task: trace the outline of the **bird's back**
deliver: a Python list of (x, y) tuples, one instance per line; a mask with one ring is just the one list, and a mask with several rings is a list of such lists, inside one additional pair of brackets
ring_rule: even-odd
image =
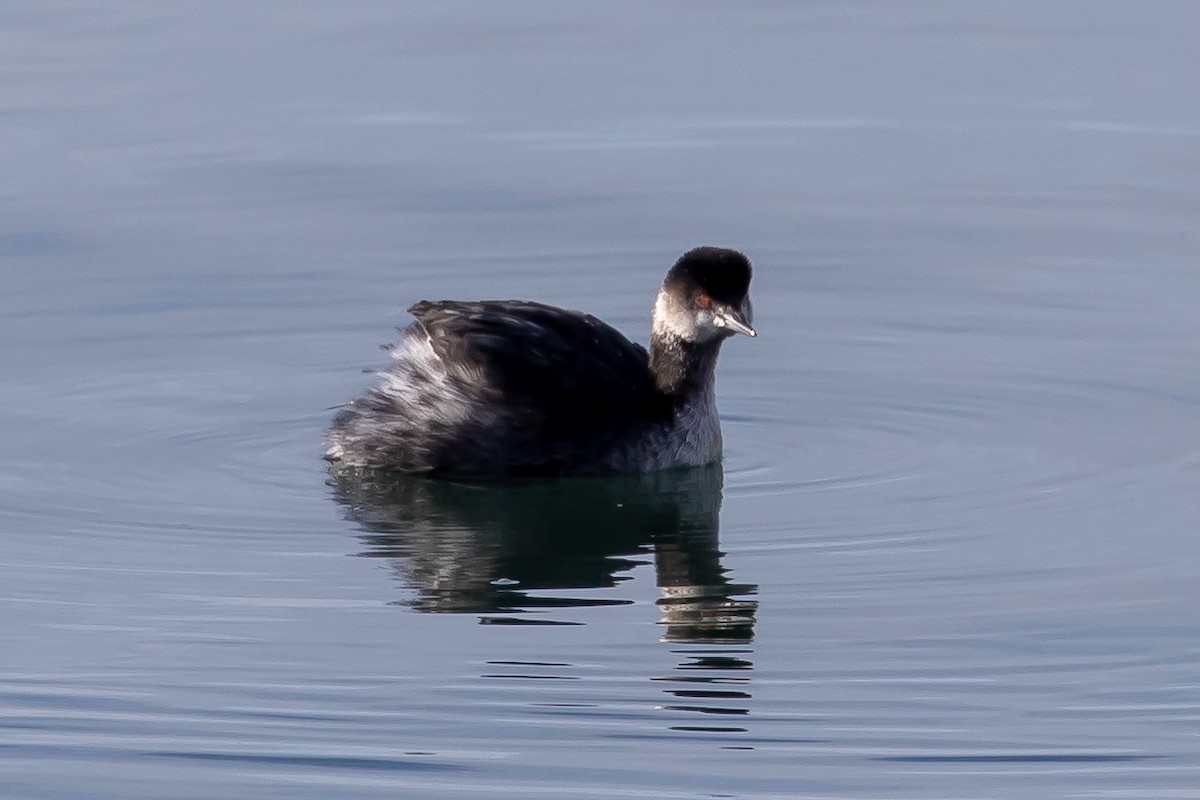
[(668, 419), (672, 410), (656, 390), (645, 349), (591, 315), (526, 301), (482, 301), (478, 302), (421, 302), (408, 309), (416, 319), (391, 349), (394, 363), (380, 384), (340, 412), (330, 433), (330, 456), (354, 464), (422, 472), (458, 473), (503, 472), (530, 474), (587, 473), (629, 468), (616, 462), (623, 447)]

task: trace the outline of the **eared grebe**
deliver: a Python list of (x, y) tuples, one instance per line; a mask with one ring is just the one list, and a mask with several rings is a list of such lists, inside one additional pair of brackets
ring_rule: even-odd
[(457, 475), (500, 473), (531, 475), (575, 475), (652, 470), (709, 464), (721, 458), (721, 435), (714, 394), (714, 367), (723, 340), (738, 333), (754, 336), (748, 292), (752, 267), (744, 254), (728, 249), (702, 246), (684, 254), (668, 272), (656, 299), (649, 352), (594, 316), (528, 301), (420, 302), (407, 309), (417, 319), (389, 349), (394, 362), (368, 394), (345, 405), (334, 418), (328, 437), (327, 459), (349, 465), (406, 472)]

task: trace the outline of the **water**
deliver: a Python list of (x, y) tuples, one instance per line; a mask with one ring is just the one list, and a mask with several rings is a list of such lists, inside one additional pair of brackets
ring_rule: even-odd
[[(7, 798), (737, 797), (741, 798), (1192, 797), (1197, 783), (1198, 593), (1197, 37), (1195, 4), (585, 4), (121, 5), (11, 3), (0, 20), (0, 327), (0, 536), (0, 796)], [(670, 261), (700, 242), (742, 247), (754, 261), (757, 340), (731, 340), (721, 358), (719, 390), (727, 447), (724, 469), (602, 481), (468, 485), (329, 474), (319, 456), (328, 407), (362, 390), (406, 304), (422, 298), (526, 297), (590, 310), (643, 340), (653, 293)]]

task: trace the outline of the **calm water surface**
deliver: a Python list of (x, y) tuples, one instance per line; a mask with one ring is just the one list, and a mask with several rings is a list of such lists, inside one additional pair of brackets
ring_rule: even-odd
[[(97, 4), (16, 1), (0, 15), (0, 442), (0, 796), (7, 798), (1074, 798), (1193, 797), (1200, 780), (1200, 633), (1197, 110), (1198, 9), (1193, 3), (480, 4)], [(674, 257), (700, 242), (742, 247), (754, 260), (757, 338), (727, 344), (719, 377), (727, 450), (724, 468), (602, 480), (443, 484), (328, 471), (319, 457), (328, 408), (363, 389), (406, 305), (421, 298), (527, 297), (589, 310), (643, 340), (654, 290)]]

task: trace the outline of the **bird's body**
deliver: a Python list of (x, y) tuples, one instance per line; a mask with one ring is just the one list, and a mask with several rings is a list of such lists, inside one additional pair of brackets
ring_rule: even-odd
[(721, 341), (733, 332), (749, 333), (749, 263), (739, 252), (700, 247), (679, 259), (659, 294), (649, 351), (591, 315), (527, 301), (421, 302), (408, 309), (416, 319), (390, 348), (392, 364), (375, 387), (340, 410), (330, 428), (327, 458), (348, 464), (416, 473), (457, 475), (495, 473), (535, 475), (600, 474), (708, 464), (720, 458), (721, 436), (714, 395), (714, 368)]

